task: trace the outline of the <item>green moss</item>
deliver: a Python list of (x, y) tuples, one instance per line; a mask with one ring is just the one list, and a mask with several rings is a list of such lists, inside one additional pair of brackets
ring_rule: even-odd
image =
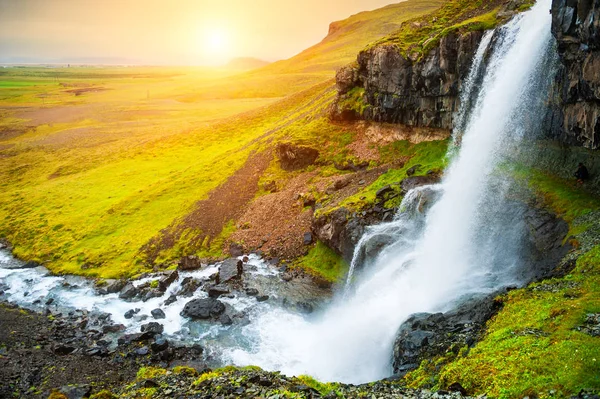
[(297, 377), (301, 382), (307, 386), (312, 388), (318, 391), (321, 395), (326, 396), (333, 392), (335, 393), (338, 388), (339, 388), (339, 384), (335, 383), (323, 383), (318, 381), (310, 376), (305, 375), (301, 375)]
[(342, 279), (347, 273), (349, 266), (340, 256), (320, 241), (318, 241), (309, 251), (307, 255), (296, 260), (291, 266), (293, 268), (301, 268), (309, 273), (326, 280), (330, 282), (336, 282)]
[(103, 390), (89, 396), (89, 399), (118, 399), (118, 396), (114, 394), (108, 390)]
[(159, 283), (158, 280), (152, 280), (150, 283), (150, 288), (158, 288)]
[(344, 95), (338, 104), (339, 107), (348, 110), (354, 111), (357, 115), (362, 116), (368, 105), (364, 97), (365, 92), (364, 88), (360, 87), (355, 87)]
[(143, 367), (138, 370), (136, 377), (139, 380), (156, 378), (158, 376), (165, 375), (168, 371), (162, 368), (152, 367)]
[(183, 374), (191, 376), (198, 376), (198, 371), (195, 369), (190, 367), (184, 366), (177, 366), (173, 368), (173, 372), (176, 374)]
[[(413, 144), (407, 141), (399, 141), (383, 147), (380, 149), (383, 160), (405, 160), (402, 166), (397, 168), (392, 168), (380, 176), (377, 180), (354, 195), (345, 199), (339, 206), (354, 210), (360, 210), (375, 203), (377, 191), (385, 186), (398, 183), (407, 177), (406, 171), (416, 165), (422, 165), (414, 175), (425, 175), (428, 171), (432, 171), (436, 173), (441, 173), (447, 163), (446, 156), (449, 140), (443, 140), (441, 141), (432, 141)], [(334, 208), (325, 208), (325, 212), (331, 212)], [(392, 206), (398, 205), (397, 203), (387, 205)], [(396, 201), (402, 200), (397, 198)]]

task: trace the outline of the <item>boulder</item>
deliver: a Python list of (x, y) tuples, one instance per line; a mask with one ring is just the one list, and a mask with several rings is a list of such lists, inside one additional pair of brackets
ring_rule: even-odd
[(297, 170), (302, 169), (313, 164), (319, 156), (319, 152), (315, 149), (305, 146), (296, 145), (289, 143), (281, 143), (277, 145), (276, 152), (282, 169), (290, 171), (291, 170)]
[(107, 280), (105, 286), (100, 288), (99, 292), (109, 294), (119, 293), (127, 284), (127, 280)]
[(151, 314), (154, 319), (165, 319), (166, 317), (165, 313), (159, 308), (158, 308), (151, 310)]
[(237, 243), (232, 243), (234, 242), (230, 243), (229, 250), (230, 256), (235, 257), (243, 256), (244, 255), (244, 251), (243, 246)]
[(303, 244), (305, 245), (309, 245), (313, 243), (313, 237), (311, 232), (305, 232), (303, 236)]
[(165, 292), (170, 285), (179, 278), (179, 274), (177, 270), (172, 270), (174, 271), (169, 271), (164, 274), (159, 280), (158, 287), (159, 291), (164, 292)]
[(226, 286), (221, 284), (219, 285), (215, 285), (208, 288), (208, 294), (210, 298), (217, 298), (222, 295), (225, 295), (230, 293), (230, 289)]
[(68, 399), (81, 399), (86, 398), (90, 395), (92, 390), (90, 385), (84, 385), (68, 385), (61, 387), (60, 392)]
[(211, 298), (194, 299), (187, 303), (181, 313), (182, 316), (187, 318), (204, 320), (218, 317), (225, 312), (225, 305), (217, 299)]
[(164, 330), (164, 326), (162, 324), (155, 322), (151, 322), (146, 324), (145, 324), (140, 327), (140, 331), (146, 335), (151, 335), (153, 336), (157, 334), (162, 334)]
[(190, 255), (192, 256), (186, 256), (181, 258), (178, 262), (177, 269), (183, 271), (197, 270), (204, 266), (204, 265), (201, 260), (201, 259), (196, 256)]
[(230, 258), (222, 262), (219, 267), (218, 278), (219, 284), (227, 283), (232, 280), (241, 278), (243, 271), (243, 263), (241, 260)]
[(161, 337), (156, 339), (155, 340), (151, 345), (151, 348), (153, 352), (157, 353), (166, 350), (169, 346), (169, 342), (165, 339)]
[(253, 288), (249, 288), (245, 290), (246, 295), (251, 296), (255, 296), (259, 295), (259, 291), (257, 289)]
[(132, 299), (135, 297), (139, 294), (139, 290), (130, 282), (128, 282), (119, 293), (119, 298), (122, 299), (127, 300)]
[(171, 304), (176, 302), (177, 300), (177, 296), (175, 295), (170, 295), (164, 303), (163, 306), (169, 306)]

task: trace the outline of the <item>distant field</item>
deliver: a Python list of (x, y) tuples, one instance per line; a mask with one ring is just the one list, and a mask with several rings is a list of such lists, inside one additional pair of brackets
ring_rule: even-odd
[[(291, 140), (320, 148), (324, 161), (345, 161), (355, 132), (330, 123), (325, 112), (335, 94), (333, 78), (336, 68), (352, 61), (358, 51), (373, 40), (396, 29), (401, 22), (438, 7), (442, 0), (412, 0), (368, 13), (362, 13), (336, 24), (330, 36), (322, 42), (291, 59), (242, 73), (229, 69), (157, 67), (75, 67), (69, 68), (13, 67), (0, 69), (0, 235), (13, 243), (15, 254), (25, 259), (42, 262), (55, 272), (107, 277), (129, 276), (148, 269), (145, 246), (168, 228), (175, 231), (195, 205), (242, 168), (251, 155), (269, 151), (278, 140)], [(178, 241), (160, 248), (155, 255), (159, 260), (168, 262), (184, 254), (222, 253), (218, 243), (235, 229), (234, 221), (226, 221), (221, 234), (201, 240), (202, 247), (191, 245), (187, 237), (205, 237), (205, 232), (196, 230), (179, 231)], [(262, 178), (284, 180), (290, 177), (273, 163)], [(319, 173), (330, 176), (340, 172), (331, 167), (324, 167)]]

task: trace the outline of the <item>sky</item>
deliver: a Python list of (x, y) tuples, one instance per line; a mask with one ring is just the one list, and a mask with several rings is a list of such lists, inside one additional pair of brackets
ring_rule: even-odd
[(123, 63), (154, 65), (220, 65), (235, 57), (254, 57), (270, 61), (288, 58), (317, 43), (326, 36), (330, 22), (342, 19), (361, 11), (376, 9), (399, 0), (0, 0), (0, 63), (20, 62)]

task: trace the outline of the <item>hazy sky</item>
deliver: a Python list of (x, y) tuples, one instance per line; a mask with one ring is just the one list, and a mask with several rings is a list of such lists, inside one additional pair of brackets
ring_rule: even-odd
[(326, 35), (329, 23), (360, 11), (378, 8), (400, 0), (0, 0), (0, 62), (49, 61), (75, 62), (83, 58), (110, 59), (150, 64), (220, 64), (232, 57), (252, 56), (272, 61), (289, 57), (318, 42)]

